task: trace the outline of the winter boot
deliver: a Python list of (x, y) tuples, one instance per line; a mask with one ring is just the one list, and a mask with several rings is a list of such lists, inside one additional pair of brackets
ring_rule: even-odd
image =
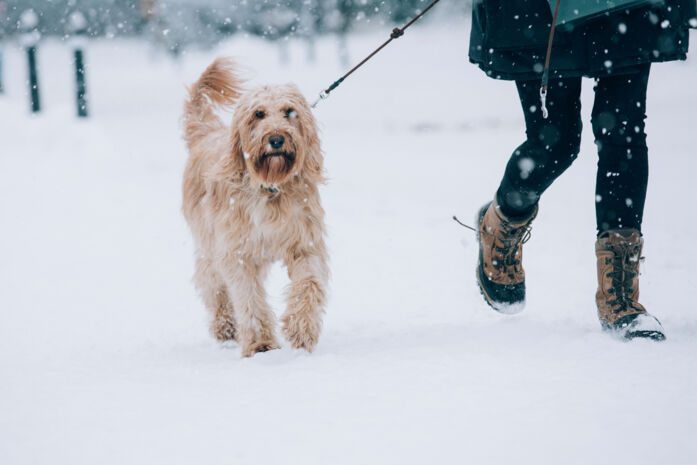
[(643, 240), (638, 229), (619, 229), (602, 232), (595, 245), (598, 274), (598, 287), (596, 298), (599, 318), (604, 329), (608, 330), (625, 339), (648, 338), (655, 340), (664, 340), (665, 336), (660, 322), (654, 317), (648, 314), (645, 308), (638, 303), (639, 293), (639, 270)]
[(502, 213), (496, 200), (480, 208), (478, 216), (478, 230), (479, 256), (477, 272), (477, 280), (482, 294), (488, 304), (494, 309), (502, 313), (511, 314), (518, 313), (523, 310), (525, 302), (525, 275), (522, 265), (522, 246), (530, 237), (531, 224), (537, 213), (537, 207), (528, 217), (517, 219), (509, 218)]

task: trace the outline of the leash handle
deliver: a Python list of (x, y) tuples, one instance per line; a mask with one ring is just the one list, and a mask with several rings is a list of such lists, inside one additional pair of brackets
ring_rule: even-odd
[(561, 0), (557, 0), (550, 31), (544, 69), (542, 79), (540, 91), (540, 100), (543, 119), (547, 119), (549, 115), (546, 104), (548, 88), (549, 72), (554, 35), (556, 27)]
[(319, 93), (319, 98), (310, 107), (314, 109), (319, 103), (319, 102), (328, 98), (330, 93), (335, 89), (347, 78), (362, 66), (391, 42), (403, 36), (407, 28), (408, 28), (424, 15), (441, 0), (435, 0), (430, 4), (420, 13), (410, 21), (402, 28), (394, 28), (390, 34), (390, 38), (358, 64), (350, 70), (326, 89)]
[(542, 86), (540, 89), (540, 93), (541, 109), (543, 117), (543, 119), (547, 119), (549, 115), (549, 113), (546, 105), (547, 95), (547, 90), (546, 86)]

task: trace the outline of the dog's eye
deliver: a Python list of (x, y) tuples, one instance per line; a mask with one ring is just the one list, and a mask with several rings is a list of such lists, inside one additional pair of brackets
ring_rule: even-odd
[(286, 111), (285, 109), (285, 117), (287, 118), (294, 119), (298, 117), (297, 113), (295, 110), (291, 109), (287, 109)]
[(256, 111), (255, 116), (258, 119), (262, 119), (266, 116), (265, 112), (261, 111)]

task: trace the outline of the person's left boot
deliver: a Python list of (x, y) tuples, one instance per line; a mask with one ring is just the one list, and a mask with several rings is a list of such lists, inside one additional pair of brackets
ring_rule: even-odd
[(664, 340), (665, 336), (662, 326), (656, 318), (647, 313), (646, 309), (638, 302), (639, 294), (639, 270), (643, 240), (639, 231), (634, 229), (619, 229), (605, 231), (598, 237), (595, 247), (597, 259), (598, 287), (596, 298), (599, 318), (604, 329), (608, 330), (625, 339), (646, 338), (657, 340)]

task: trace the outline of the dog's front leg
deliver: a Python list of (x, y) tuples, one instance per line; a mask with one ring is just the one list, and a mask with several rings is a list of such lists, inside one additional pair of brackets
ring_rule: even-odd
[(321, 247), (317, 250), (301, 253), (287, 261), (288, 272), (291, 282), (287, 296), (287, 308), (282, 317), (284, 335), (294, 348), (302, 348), (311, 353), (318, 341), (322, 325), (322, 318), (326, 302), (327, 294), (326, 290), (329, 272), (327, 267), (325, 254), (320, 252), (325, 247)]
[(241, 345), (243, 357), (250, 357), (256, 353), (279, 348), (275, 335), (275, 328), (274, 316), (267, 302), (266, 293), (263, 286), (263, 282), (268, 269), (268, 264), (256, 264), (249, 260), (238, 259), (226, 280), (229, 288), (234, 308), (238, 340)]

